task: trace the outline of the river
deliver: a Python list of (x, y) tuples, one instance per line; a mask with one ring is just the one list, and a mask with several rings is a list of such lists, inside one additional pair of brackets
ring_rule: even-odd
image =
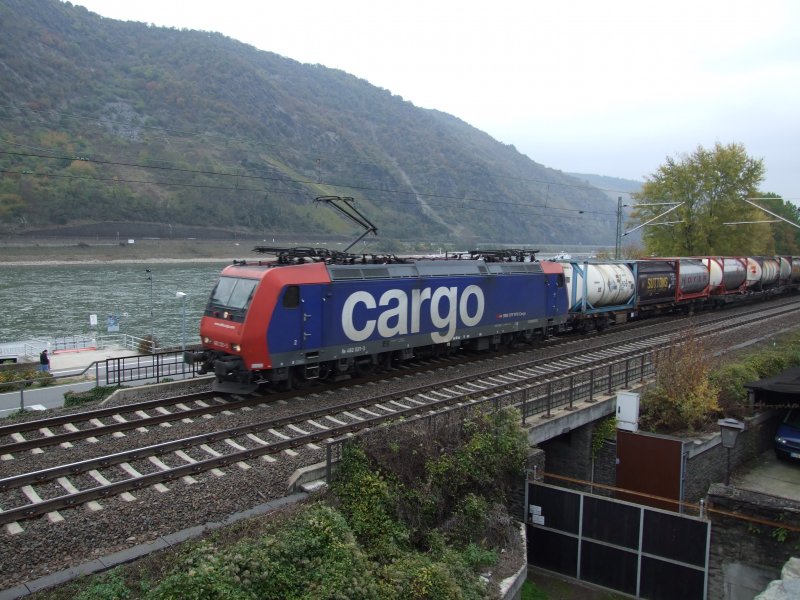
[[(182, 342), (185, 309), (186, 344), (199, 343), (199, 322), (209, 295), (222, 269), (229, 262), (181, 263), (79, 264), (22, 266), (0, 265), (0, 343), (37, 339), (48, 339), (79, 336), (108, 339), (118, 336), (108, 334), (109, 315), (118, 317), (119, 333), (142, 337), (154, 334), (160, 347), (179, 346)], [(91, 315), (96, 315), (97, 325), (90, 324)], [(185, 298), (178, 298), (177, 292), (186, 293)]]

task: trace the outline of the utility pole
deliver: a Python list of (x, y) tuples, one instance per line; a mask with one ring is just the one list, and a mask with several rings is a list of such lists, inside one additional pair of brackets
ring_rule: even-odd
[(618, 198), (617, 212), (616, 231), (616, 237), (615, 254), (614, 256), (615, 260), (619, 260), (621, 252), (621, 239), (623, 234), (622, 223), (623, 225), (622, 212), (622, 198), (620, 195)]
[(150, 283), (150, 321), (151, 337), (150, 341), (151, 345), (151, 354), (155, 354), (155, 346), (154, 323), (153, 298), (153, 280), (152, 273), (150, 269), (144, 269), (147, 274), (147, 278)]

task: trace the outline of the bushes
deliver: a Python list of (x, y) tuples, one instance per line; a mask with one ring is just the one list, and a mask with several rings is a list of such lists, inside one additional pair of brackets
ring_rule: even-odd
[(730, 362), (713, 369), (705, 351), (691, 336), (684, 345), (660, 353), (656, 360), (656, 384), (642, 396), (640, 426), (650, 430), (671, 431), (684, 428), (695, 429), (721, 415), (743, 418), (749, 409), (747, 402), (748, 394), (745, 384), (776, 375), (786, 369), (800, 365), (800, 335), (794, 334), (773, 343), (771, 348), (752, 353), (735, 362)]
[(394, 519), (394, 503), (389, 485), (384, 476), (373, 470), (363, 450), (353, 445), (347, 445), (337, 475), (334, 487), (342, 513), (346, 516), (355, 535), (360, 542), (373, 549), (376, 560), (390, 561), (406, 547), (409, 535), (405, 527)]
[(667, 347), (656, 356), (656, 384), (646, 391), (642, 398), (640, 424), (644, 428), (652, 430), (674, 430), (684, 428), (695, 430), (700, 428), (716, 415), (719, 409), (718, 400), (718, 389), (708, 376), (711, 370), (711, 362), (707, 359), (708, 354), (703, 344), (690, 334), (682, 344)]
[(744, 385), (760, 378), (756, 369), (751, 365), (744, 362), (727, 364), (716, 370), (709, 377), (719, 391), (719, 406), (723, 413), (730, 416), (742, 417), (748, 393)]
[(77, 406), (91, 402), (104, 400), (108, 397), (115, 391), (124, 386), (97, 386), (86, 391), (76, 392), (70, 389), (64, 393), (64, 407), (68, 407)]
[(53, 381), (53, 377), (51, 373), (47, 372), (41, 372), (32, 368), (27, 370), (11, 369), (0, 370), (0, 393), (14, 391), (19, 391), (21, 383), (25, 387), (30, 387), (35, 383), (43, 387), (50, 385)]
[(146, 597), (160, 600), (207, 599), (306, 598), (377, 599), (386, 597), (381, 587), (371, 576), (371, 566), (356, 543), (353, 534), (344, 518), (334, 510), (322, 504), (315, 504), (302, 511), (273, 534), (267, 534), (226, 547), (218, 547), (208, 541), (197, 544), (187, 554), (184, 560)]
[(358, 539), (374, 543), (367, 553), (373, 561), (385, 565), (383, 577), (397, 593), (396, 598), (480, 598), (487, 591), (477, 576), (481, 569), (496, 564), (499, 549), (509, 549), (516, 536), (515, 526), (504, 505), (511, 483), (522, 475), (528, 446), (519, 424), (519, 413), (509, 410), (490, 415), (476, 413), (462, 424), (439, 428), (432, 434), (430, 429), (388, 429), (360, 446), (348, 445), (332, 488), (340, 509), (347, 517)]
[[(150, 566), (130, 567), (92, 578), (82, 590), (69, 589), (63, 597), (90, 600), (117, 598), (157, 600), (254, 600), (259, 598), (353, 600), (478, 600), (489, 596), (489, 584), (479, 575), (497, 563), (501, 548), (525, 559), (517, 537), (512, 540), (510, 532), (517, 528), (503, 507), (489, 499), (503, 498), (504, 485), (487, 495), (478, 494), (477, 489), (489, 490), (490, 469), (497, 469), (497, 474), (517, 473), (524, 456), (519, 443), (524, 437), (518, 424), (519, 416), (514, 412), (487, 417), (475, 415), (467, 426), (415, 432), (410, 446), (385, 440), (390, 435), (402, 440), (409, 434), (392, 427), (376, 432), (375, 443), (348, 444), (329, 495), (317, 502), (296, 506), (279, 516), (240, 524), (240, 533), (224, 529), (199, 542), (187, 543), (179, 553), (153, 558)], [(410, 514), (411, 507), (403, 504), (413, 497), (424, 498), (433, 509), (429, 515), (444, 517), (407, 522), (401, 513)], [(402, 468), (402, 476), (390, 476), (386, 462), (401, 464), (407, 459), (414, 465), (422, 465), (421, 473)], [(487, 460), (491, 468), (473, 470), (478, 460)], [(456, 464), (461, 459), (468, 461), (472, 472)]]

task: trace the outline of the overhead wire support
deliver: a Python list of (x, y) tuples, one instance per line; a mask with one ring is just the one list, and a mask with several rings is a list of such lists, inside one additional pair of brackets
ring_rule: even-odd
[(777, 219), (771, 220), (748, 221), (728, 222), (722, 224), (724, 225), (733, 225), (748, 224), (771, 223), (777, 223), (781, 221)]
[(317, 196), (314, 201), (317, 202), (325, 202), (346, 217), (358, 225), (365, 229), (364, 233), (343, 250), (347, 253), (353, 246), (369, 234), (377, 235), (377, 227), (355, 207), (355, 201), (353, 197), (330, 196)]
[[(624, 236), (629, 235), (637, 230), (650, 224), (671, 212), (675, 210), (684, 204), (684, 202), (680, 202), (671, 208), (667, 210), (646, 222), (641, 224), (634, 228), (623, 233)], [(668, 204), (674, 204), (673, 202)]]
[[(743, 198), (744, 201), (753, 206), (772, 216), (793, 226), (800, 229), (800, 225), (789, 220), (757, 204), (746, 198)], [(736, 223), (724, 223), (727, 225), (738, 224)]]

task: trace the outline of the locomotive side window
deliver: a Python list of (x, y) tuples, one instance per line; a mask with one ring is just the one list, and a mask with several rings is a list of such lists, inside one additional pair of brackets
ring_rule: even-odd
[(254, 291), (258, 283), (258, 280), (227, 277), (221, 277), (217, 285), (212, 293), (210, 303), (217, 306), (221, 307), (237, 309), (242, 309), (246, 308), (250, 301)]
[(299, 286), (293, 285), (295, 286), (288, 286), (283, 297), (283, 301), (282, 304), (284, 308), (297, 308), (300, 303), (300, 293)]

